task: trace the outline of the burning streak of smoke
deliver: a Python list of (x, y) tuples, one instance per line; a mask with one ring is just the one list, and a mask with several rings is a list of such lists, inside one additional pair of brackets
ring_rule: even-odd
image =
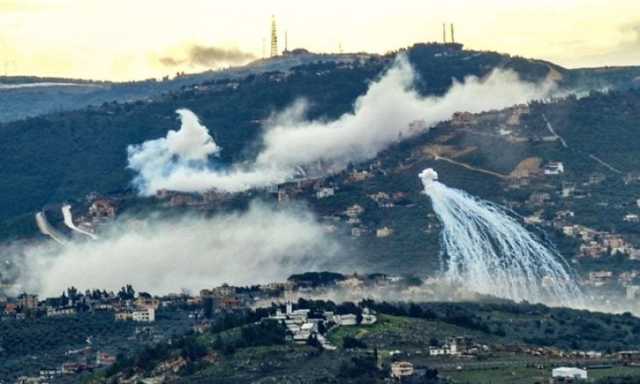
[(63, 215), (65, 225), (72, 230), (81, 234), (89, 237), (95, 241), (98, 237), (94, 234), (77, 227), (73, 221), (73, 218), (71, 210), (71, 205), (66, 204), (61, 208)]
[(44, 235), (49, 237), (59, 244), (64, 245), (67, 243), (66, 237), (59, 233), (48, 221), (44, 212), (37, 212), (35, 218), (36, 224), (40, 232)]
[(425, 192), (431, 199), (434, 210), (443, 225), (442, 240), (443, 255), (446, 256), (444, 276), (451, 284), (463, 286), (468, 290), (519, 301), (541, 302), (552, 305), (584, 306), (583, 295), (575, 281), (574, 275), (558, 253), (546, 246), (533, 234), (528, 231), (500, 207), (492, 203), (478, 199), (460, 190), (450, 188), (439, 182), (437, 173), (431, 169), (427, 169), (419, 175), (424, 185)]

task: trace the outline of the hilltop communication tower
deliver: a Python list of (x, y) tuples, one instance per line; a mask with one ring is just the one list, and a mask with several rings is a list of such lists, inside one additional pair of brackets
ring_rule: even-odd
[[(442, 34), (443, 44), (447, 44), (447, 32), (446, 23), (442, 23)], [(455, 36), (454, 25), (452, 22), (450, 25), (450, 43), (454, 44), (455, 42)]]
[(272, 15), (271, 30), (271, 55), (269, 56), (273, 57), (278, 56), (278, 45), (277, 30), (275, 17), (276, 16)]

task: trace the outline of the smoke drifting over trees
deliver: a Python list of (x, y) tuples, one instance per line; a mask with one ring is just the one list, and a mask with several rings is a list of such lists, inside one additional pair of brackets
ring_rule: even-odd
[(213, 67), (225, 64), (239, 64), (244, 63), (255, 58), (253, 54), (242, 51), (236, 48), (224, 48), (212, 46), (191, 45), (187, 50), (183, 57), (179, 58), (168, 56), (163, 57), (159, 59), (161, 64), (168, 67), (173, 67), (185, 65), (193, 67), (199, 66), (206, 67)]
[[(352, 112), (346, 113), (334, 121), (315, 120), (311, 121), (305, 119), (307, 103), (302, 99), (285, 110), (272, 116), (265, 125), (262, 139), (263, 149), (252, 162), (233, 165), (225, 169), (216, 168), (204, 160), (195, 162), (171, 151), (168, 145), (170, 136), (128, 147), (129, 167), (138, 174), (135, 183), (141, 194), (151, 195), (160, 189), (166, 189), (191, 192), (215, 189), (234, 192), (286, 182), (302, 173), (328, 174), (343, 169), (350, 163), (370, 159), (392, 144), (424, 132), (439, 122), (449, 119), (457, 111), (478, 112), (505, 107), (547, 97), (555, 90), (555, 83), (551, 80), (536, 84), (521, 81), (515, 72), (496, 69), (485, 78), (469, 76), (462, 82), (455, 82), (446, 94), (440, 97), (421, 97), (413, 87), (417, 76), (407, 58), (401, 55), (379, 80), (372, 83), (366, 93), (356, 100)], [(191, 125), (198, 120), (186, 119), (182, 113), (181, 135), (196, 131), (201, 136), (202, 127), (195, 129)]]

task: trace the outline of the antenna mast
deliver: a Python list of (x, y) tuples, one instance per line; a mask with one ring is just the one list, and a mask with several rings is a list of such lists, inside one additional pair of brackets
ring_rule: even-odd
[(443, 23), (442, 28), (442, 32), (443, 44), (445, 44), (447, 43), (446, 38), (446, 23)]
[(285, 31), (285, 44), (284, 51), (287, 52), (288, 52), (288, 31)]

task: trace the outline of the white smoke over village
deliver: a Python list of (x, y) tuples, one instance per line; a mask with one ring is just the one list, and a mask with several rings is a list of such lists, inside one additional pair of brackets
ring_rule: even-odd
[[(151, 195), (160, 189), (193, 192), (215, 189), (234, 192), (286, 182), (304, 173), (329, 173), (339, 171), (351, 163), (370, 159), (389, 146), (403, 139), (425, 132), (437, 123), (448, 119), (457, 111), (478, 112), (504, 108), (512, 105), (549, 97), (556, 87), (554, 82), (550, 80), (537, 84), (521, 81), (514, 71), (496, 69), (484, 78), (469, 76), (462, 82), (455, 82), (445, 95), (434, 97), (421, 97), (414, 88), (417, 76), (407, 58), (402, 54), (380, 79), (372, 83), (366, 93), (356, 100), (352, 111), (333, 121), (305, 120), (306, 102), (301, 100), (282, 112), (272, 117), (264, 127), (263, 142), (264, 148), (251, 163), (236, 164), (224, 169), (212, 167), (207, 161), (209, 155), (215, 155), (220, 150), (194, 115), (184, 110), (179, 111), (183, 123), (179, 131), (170, 131), (167, 137), (128, 147), (129, 167), (137, 173), (135, 183), (142, 195)], [(180, 137), (181, 146), (175, 145), (176, 137)]]
[(290, 274), (317, 269), (339, 256), (340, 250), (338, 242), (326, 234), (324, 229), (307, 210), (293, 208), (276, 210), (259, 203), (253, 203), (245, 213), (220, 214), (210, 218), (189, 216), (173, 219), (148, 217), (144, 220), (124, 219), (117, 221), (95, 241), (72, 241), (63, 246), (50, 241), (23, 246), (21, 250), (19, 283), (21, 288), (47, 297), (56, 296), (69, 286), (85, 289), (97, 288), (115, 290), (126, 284), (133, 284), (136, 289), (161, 294), (200, 289), (224, 284), (249, 285), (285, 280)]
[[(181, 121), (181, 128), (167, 132), (167, 136), (128, 147), (128, 167), (136, 172), (134, 184), (142, 195), (152, 195), (162, 189), (189, 192), (198, 192), (213, 189), (235, 192), (282, 183), (307, 174), (328, 174), (342, 170), (351, 163), (370, 159), (393, 144), (426, 131), (437, 123), (448, 119), (457, 111), (481, 112), (548, 97), (555, 89), (555, 83), (548, 81), (537, 84), (521, 81), (515, 72), (496, 69), (484, 78), (468, 77), (462, 82), (455, 82), (444, 96), (421, 97), (414, 88), (417, 76), (406, 57), (400, 55), (390, 69), (354, 102), (353, 111), (331, 121), (305, 119), (307, 103), (300, 100), (283, 111), (272, 116), (264, 126), (262, 149), (253, 160), (224, 167), (216, 165), (214, 159), (223, 149), (213, 139), (209, 131), (190, 110), (177, 110)], [(71, 284), (82, 289), (92, 288), (117, 289), (128, 282), (134, 284), (136, 289), (160, 294), (223, 284), (256, 284), (281, 280), (293, 273), (328, 268), (335, 270), (335, 259), (342, 253), (338, 242), (325, 234), (323, 227), (305, 210), (276, 210), (255, 203), (246, 213), (221, 214), (208, 218), (190, 216), (171, 220), (149, 217), (142, 221), (121, 218), (95, 241), (71, 241), (61, 246), (50, 242), (24, 247), (20, 283), (26, 290), (46, 296), (56, 295)]]

